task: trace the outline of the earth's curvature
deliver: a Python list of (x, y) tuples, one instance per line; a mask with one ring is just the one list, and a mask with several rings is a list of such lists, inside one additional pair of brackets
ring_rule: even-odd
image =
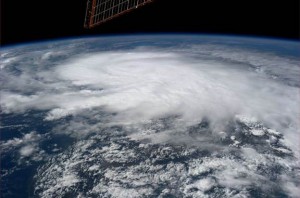
[(299, 150), (300, 138), (300, 105), (299, 100), (300, 75), (299, 42), (252, 38), (186, 35), (128, 36), (72, 39), (2, 48), (1, 53), (0, 93), (1, 117), (1, 197), (187, 197), (300, 197), (300, 180)]

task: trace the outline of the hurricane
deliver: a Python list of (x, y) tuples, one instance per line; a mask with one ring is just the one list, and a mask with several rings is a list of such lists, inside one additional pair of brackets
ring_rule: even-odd
[[(300, 154), (300, 97), (299, 93), (300, 79), (300, 59), (294, 52), (299, 47), (293, 42), (251, 38), (244, 38), (192, 36), (141, 36), (103, 39), (99, 38), (77, 39), (1, 49), (1, 91), (0, 95), (2, 139), (0, 145), (2, 152), (1, 161), (2, 183), (4, 183), (4, 195), (13, 195), (11, 184), (17, 173), (31, 173), (28, 194), (34, 197), (293, 197), (299, 196), (300, 174), (299, 158)], [(23, 189), (17, 188), (16, 194)]]

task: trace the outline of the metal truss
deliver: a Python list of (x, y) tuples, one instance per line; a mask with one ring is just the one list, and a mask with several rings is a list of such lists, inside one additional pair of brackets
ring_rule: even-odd
[(155, 0), (88, 0), (87, 3), (86, 13), (84, 25), (85, 28), (92, 28), (96, 26), (106, 22), (112, 19), (124, 14), (154, 1)]

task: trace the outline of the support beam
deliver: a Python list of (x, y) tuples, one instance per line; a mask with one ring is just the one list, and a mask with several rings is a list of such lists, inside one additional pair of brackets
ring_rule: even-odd
[(138, 8), (154, 1), (155, 0), (88, 0), (87, 3), (86, 14), (85, 18), (84, 27), (89, 29), (106, 22), (112, 19)]

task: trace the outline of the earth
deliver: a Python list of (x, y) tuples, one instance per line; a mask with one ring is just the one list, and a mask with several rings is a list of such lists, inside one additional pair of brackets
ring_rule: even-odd
[(141, 35), (75, 38), (5, 47), (1, 49), (1, 71), (0, 76), (1, 104), (1, 197), (75, 197), (79, 198), (88, 197), (225, 197), (235, 198), (248, 197), (300, 197), (300, 187), (300, 77), (299, 42), (261, 38), (226, 36), (194, 35), (174, 35)]

